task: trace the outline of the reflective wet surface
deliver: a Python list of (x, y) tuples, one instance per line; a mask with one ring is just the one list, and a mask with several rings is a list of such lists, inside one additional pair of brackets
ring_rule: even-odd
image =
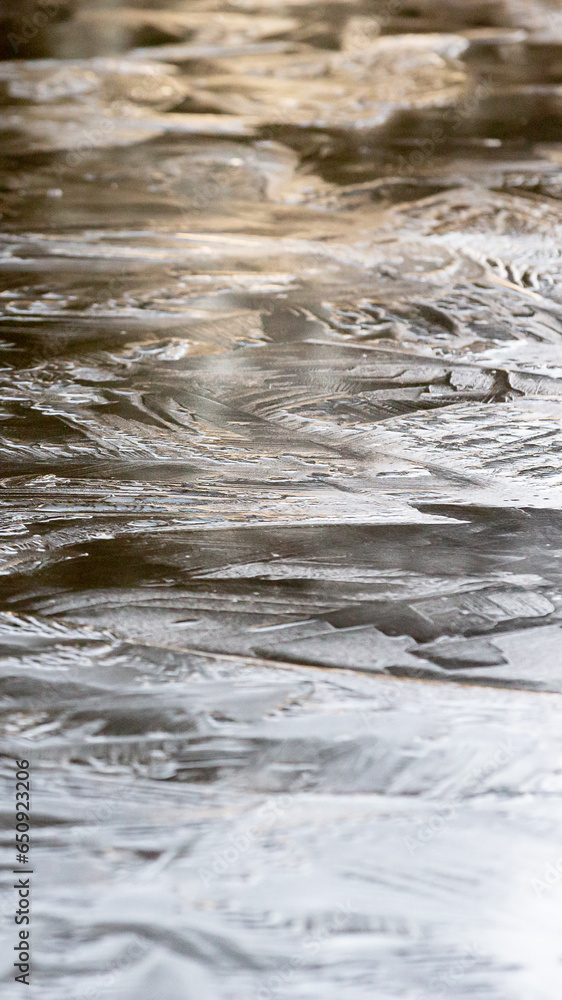
[(561, 527), (562, 519), (562, 10), (558, 3), (322, 0), (200, 2), (131, 8), (76, 3), (8, 5), (0, 69), (0, 357), (1, 703), (6, 801), (2, 839), (4, 996), (20, 996), (12, 973), (13, 757), (30, 759), (33, 785), (33, 979), (28, 994), (46, 1000), (434, 1000), (554, 1000), (562, 987)]

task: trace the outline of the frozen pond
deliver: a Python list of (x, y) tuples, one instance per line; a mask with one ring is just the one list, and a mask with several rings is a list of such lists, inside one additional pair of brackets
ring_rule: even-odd
[(559, 3), (488, 0), (204, 0), (128, 8), (81, 2), (9, 3), (0, 64), (0, 459), (1, 721), (3, 738), (2, 991), (6, 1000), (23, 996), (13, 973), (14, 758), (29, 759), (32, 784), (32, 1000), (555, 1000), (562, 992), (562, 243), (562, 9)]

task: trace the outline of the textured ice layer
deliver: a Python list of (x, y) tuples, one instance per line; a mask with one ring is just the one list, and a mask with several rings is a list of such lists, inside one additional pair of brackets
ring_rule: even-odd
[(554, 1000), (561, 992), (562, 586), (561, 570), (562, 237), (562, 24), (556, 3), (422, 0), (407, 4), (353, 0), (199, 0), (170, 7), (9, 3), (1, 31), (0, 444), (0, 718), (3, 739), (2, 990), (8, 1000), (20, 995), (12, 978), (13, 758), (30, 759), (33, 785), (33, 1000), (462, 1000)]

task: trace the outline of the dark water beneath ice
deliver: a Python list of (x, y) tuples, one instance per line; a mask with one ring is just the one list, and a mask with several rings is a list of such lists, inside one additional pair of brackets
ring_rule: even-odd
[(562, 988), (562, 745), (562, 541), (562, 6), (558, 3), (350, 0), (212, 0), (128, 7), (66, 1), (5, 6), (0, 72), (0, 340), (1, 720), (3, 737), (2, 996), (14, 1000), (24, 987), (13, 982), (13, 758), (30, 759), (33, 785), (33, 975), (27, 995), (44, 1000), (555, 1000)]

